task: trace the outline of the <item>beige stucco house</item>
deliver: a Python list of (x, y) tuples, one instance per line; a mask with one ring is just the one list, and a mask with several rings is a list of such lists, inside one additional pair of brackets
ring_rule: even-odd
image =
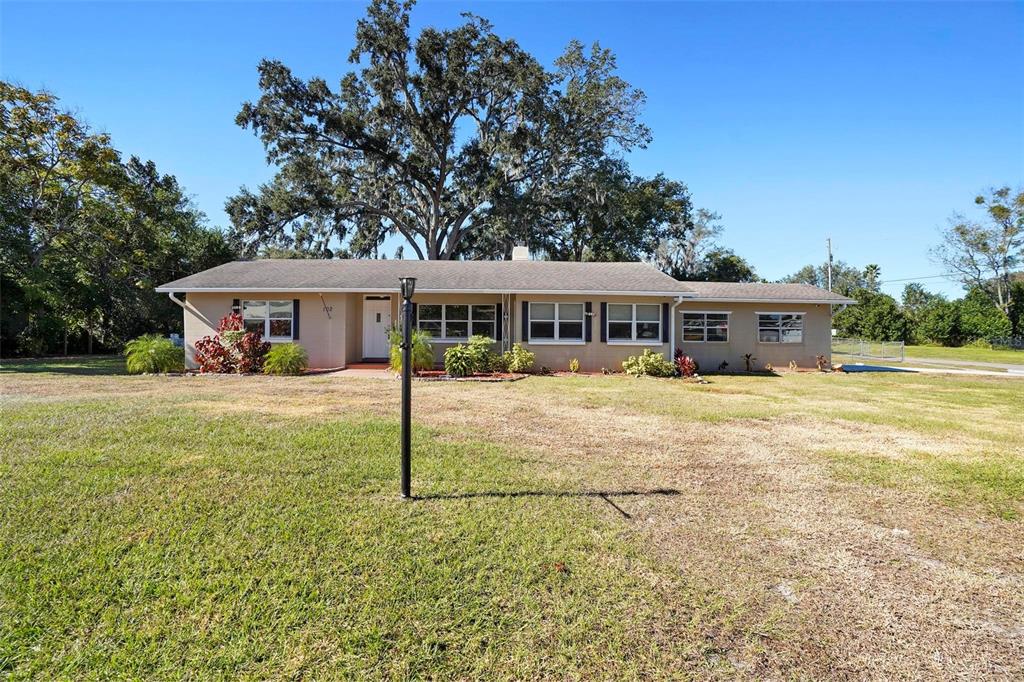
[(744, 368), (743, 355), (753, 353), (759, 366), (769, 363), (783, 368), (791, 361), (812, 368), (818, 355), (830, 357), (832, 308), (855, 302), (817, 287), (795, 284), (744, 284), (677, 281), (645, 263), (592, 263), (515, 260), (502, 261), (304, 260), (261, 260), (232, 262), (157, 287), (183, 307), (187, 364), (194, 367), (195, 341), (215, 332), (219, 319), (233, 312), (241, 313), (248, 328), (258, 330), (272, 343), (295, 341), (307, 349), (312, 368), (338, 368), (364, 361), (384, 360), (390, 354), (386, 331), (400, 320), (399, 277), (416, 277), (414, 320), (418, 328), (432, 334), (438, 364), (447, 348), (479, 333), (494, 338), (496, 351), (518, 342), (536, 354), (536, 365), (562, 370), (576, 357), (583, 371), (621, 370), (621, 361), (648, 348), (671, 358), (673, 349), (680, 348), (697, 360), (703, 370)]

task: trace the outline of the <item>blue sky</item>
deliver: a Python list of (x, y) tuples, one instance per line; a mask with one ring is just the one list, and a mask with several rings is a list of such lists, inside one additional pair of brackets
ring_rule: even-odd
[[(697, 204), (722, 213), (725, 244), (750, 260), (761, 275), (774, 280), (824, 257), (825, 237), (832, 237), (836, 257), (859, 266), (878, 262), (885, 281), (942, 273), (926, 254), (952, 211), (974, 212), (972, 197), (987, 186), (1024, 183), (1024, 3), (657, 3), (427, 2), (414, 9), (413, 26), (457, 24), (460, 12), (470, 10), (491, 19), (500, 35), (514, 38), (545, 63), (550, 63), (571, 38), (600, 42), (618, 55), (621, 75), (648, 94), (644, 119), (655, 135), (649, 148), (630, 155), (636, 173), (663, 173), (688, 183)], [(155, 160), (162, 171), (175, 174), (215, 225), (227, 225), (222, 203), (242, 185), (254, 186), (272, 176), (258, 140), (232, 122), (243, 100), (257, 98), (256, 64), (263, 57), (279, 58), (302, 76), (320, 75), (334, 82), (343, 74), (363, 2), (275, 3), (14, 3), (0, 4), (0, 74), (27, 87), (50, 89), (96, 128), (110, 133), (121, 152)], [(940, 279), (925, 279), (927, 287), (956, 295), (960, 287)], [(883, 287), (896, 295), (903, 282)]]

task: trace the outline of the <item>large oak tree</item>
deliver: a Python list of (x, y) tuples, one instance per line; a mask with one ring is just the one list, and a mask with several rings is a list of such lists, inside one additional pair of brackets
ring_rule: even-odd
[(467, 254), (497, 256), (507, 253), (514, 241), (528, 241), (539, 228), (532, 209), (554, 200), (567, 183), (594, 172), (612, 155), (647, 143), (651, 135), (637, 117), (645, 96), (616, 75), (615, 56), (596, 45), (590, 51), (573, 41), (549, 71), (514, 41), (499, 37), (485, 19), (466, 14), (464, 24), (451, 29), (425, 28), (414, 38), (409, 31), (410, 2), (374, 0), (357, 27), (351, 70), (333, 88), (324, 78), (301, 79), (280, 61), (264, 60), (259, 64), (260, 99), (243, 105), (236, 123), (252, 129), (265, 146), (268, 162), (279, 168), (273, 180), (253, 192), (244, 188), (226, 204), (236, 231), (253, 252), (268, 245), (308, 251), (316, 255), (374, 256), (388, 235), (398, 234), (420, 259), (453, 259)]

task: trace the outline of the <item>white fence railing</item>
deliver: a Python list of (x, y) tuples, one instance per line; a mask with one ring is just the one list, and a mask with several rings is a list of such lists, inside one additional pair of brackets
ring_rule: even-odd
[(905, 358), (905, 343), (900, 341), (892, 342), (881, 342), (852, 338), (832, 338), (832, 354), (837, 355), (845, 355), (860, 358), (903, 362)]

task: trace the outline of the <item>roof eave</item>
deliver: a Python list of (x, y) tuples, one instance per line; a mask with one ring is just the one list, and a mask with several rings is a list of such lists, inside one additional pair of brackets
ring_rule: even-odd
[[(496, 294), (539, 295), (609, 295), (692, 298), (696, 295), (692, 292), (677, 291), (585, 290), (572, 290), (568, 289), (552, 290), (494, 289), (467, 288), (461, 289), (435, 289), (424, 288), (417, 289), (417, 293), (428, 294)], [(365, 287), (351, 288), (323, 287), (198, 287), (161, 285), (154, 290), (159, 293), (243, 293), (247, 292), (316, 293), (398, 293), (400, 288), (369, 288)]]
[(697, 302), (747, 303), (781, 303), (804, 304), (823, 304), (850, 305), (858, 303), (852, 299), (806, 299), (774, 297), (768, 298), (716, 297), (698, 296), (690, 300)]

